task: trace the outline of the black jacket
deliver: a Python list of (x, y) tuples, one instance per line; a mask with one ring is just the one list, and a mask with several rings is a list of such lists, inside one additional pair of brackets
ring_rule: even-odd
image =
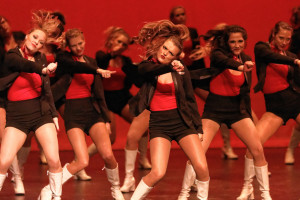
[(166, 73), (171, 72), (175, 87), (175, 91), (176, 99), (178, 110), (182, 118), (186, 125), (197, 130), (199, 133), (203, 133), (202, 128), (201, 118), (199, 114), (197, 104), (195, 99), (190, 77), (187, 69), (185, 68), (185, 75), (180, 75), (172, 69), (172, 65), (158, 64), (151, 61), (143, 61), (138, 65), (139, 73), (145, 78), (145, 82), (135, 97), (134, 97), (129, 101), (130, 109), (131, 113), (137, 116), (146, 109), (149, 109), (150, 103), (154, 94), (157, 82), (157, 76)]
[(64, 96), (68, 89), (72, 80), (73, 74), (77, 73), (94, 74), (94, 82), (92, 86), (92, 96), (95, 102), (94, 106), (97, 112), (101, 113), (105, 121), (106, 122), (110, 122), (109, 112), (105, 101), (103, 89), (102, 80), (100, 75), (96, 73), (98, 67), (94, 59), (87, 56), (83, 56), (86, 62), (79, 62), (74, 60), (70, 52), (64, 51), (66, 52), (61, 52), (57, 54), (56, 60), (58, 64), (57, 74), (60, 78), (51, 86), (53, 92), (54, 100), (56, 101), (60, 99)]
[(268, 43), (262, 42), (257, 42), (254, 49), (256, 66), (256, 74), (257, 72), (258, 81), (257, 85), (254, 87), (254, 91), (257, 92), (262, 90), (264, 86), (266, 74), (266, 70), (267, 66), (271, 63), (283, 64), (290, 65), (289, 67), (288, 76), (288, 81), (291, 87), (292, 88), (299, 93), (300, 92), (299, 87), (299, 75), (299, 67), (294, 64), (294, 62), (297, 57), (296, 55), (288, 51), (285, 52), (286, 56), (272, 51), (270, 46)]
[(0, 91), (4, 92), (8, 90), (18, 76), (20, 72), (35, 73), (40, 74), (42, 81), (42, 92), (40, 100), (41, 102), (41, 110), (44, 115), (49, 109), (53, 117), (58, 117), (58, 115), (55, 108), (53, 99), (50, 87), (50, 81), (48, 75), (42, 75), (42, 70), (46, 65), (46, 57), (42, 54), (38, 52), (34, 55), (35, 62), (30, 61), (24, 58), (20, 52), (19, 48), (15, 48), (8, 51), (4, 59), (3, 66), (1, 70), (0, 77)]

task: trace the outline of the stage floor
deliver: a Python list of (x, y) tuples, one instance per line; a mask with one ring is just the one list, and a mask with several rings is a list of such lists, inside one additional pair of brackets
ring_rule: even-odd
[[(207, 154), (207, 158), (211, 177), (209, 196), (209, 200), (231, 200), (236, 199), (241, 190), (243, 182), (243, 172), (244, 160), (243, 156), (245, 149), (239, 148), (234, 150), (239, 156), (239, 160), (225, 160), (221, 159), (221, 149), (210, 149)], [(300, 149), (298, 148), (295, 155), (298, 159), (295, 164), (288, 166), (283, 163), (285, 150), (284, 148), (265, 148), (266, 157), (269, 164), (269, 170), (272, 174), (270, 178), (270, 183), (271, 193), (273, 200), (300, 200)], [(63, 191), (62, 200), (111, 200), (110, 190), (110, 186), (106, 178), (105, 171), (101, 170), (104, 166), (99, 154), (90, 159), (90, 165), (86, 170), (88, 174), (92, 176), (92, 181), (83, 181), (69, 180), (63, 187)], [(39, 164), (39, 152), (33, 151), (30, 155), (28, 161), (25, 166), (25, 183), (26, 196), (14, 196), (13, 187), (9, 177), (5, 182), (0, 195), (0, 200), (32, 200), (37, 198), (42, 187), (48, 182), (47, 171), (47, 166)], [(180, 190), (186, 161), (186, 157), (181, 150), (175, 149), (171, 152), (167, 173), (165, 177), (150, 193), (146, 199), (149, 200), (176, 200)], [(124, 178), (124, 151), (114, 151), (119, 164), (121, 184)], [(72, 151), (64, 151), (60, 153), (62, 164), (72, 161), (73, 155)], [(141, 178), (149, 172), (148, 170), (141, 170), (139, 169), (135, 171), (135, 176), (138, 183)], [(257, 182), (254, 180), (255, 190), (255, 199), (261, 199)], [(192, 192), (189, 200), (196, 200), (196, 193)], [(124, 196), (126, 200), (130, 199), (132, 193), (126, 193)]]

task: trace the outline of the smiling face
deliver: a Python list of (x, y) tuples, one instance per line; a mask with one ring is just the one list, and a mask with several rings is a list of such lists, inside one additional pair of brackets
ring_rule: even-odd
[(228, 40), (228, 43), (230, 51), (236, 56), (240, 55), (240, 53), (244, 50), (245, 46), (245, 41), (241, 32), (237, 32), (235, 33), (231, 33)]
[(272, 42), (275, 47), (276, 49), (277, 47), (277, 49), (282, 51), (287, 49), (289, 45), (291, 40), (292, 32), (291, 30), (288, 30), (280, 28), (278, 33), (275, 36), (273, 33), (273, 40)]
[(70, 38), (69, 41), (69, 47), (71, 51), (75, 56), (79, 57), (83, 56), (85, 47), (85, 41), (82, 35), (78, 35), (77, 37)]
[(158, 61), (163, 64), (169, 64), (178, 57), (179, 53), (180, 53), (180, 49), (176, 46), (172, 40), (169, 39), (164, 42), (164, 43), (159, 49), (156, 54), (157, 58)]
[(40, 50), (43, 47), (46, 40), (46, 33), (44, 31), (37, 29), (27, 35), (26, 37), (25, 44), (24, 42), (26, 49), (30, 52), (28, 53), (33, 54)]

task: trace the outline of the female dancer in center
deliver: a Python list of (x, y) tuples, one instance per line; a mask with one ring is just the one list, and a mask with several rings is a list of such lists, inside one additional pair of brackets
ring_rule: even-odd
[(209, 176), (207, 164), (201, 142), (199, 138), (202, 138), (202, 125), (196, 102), (194, 97), (193, 90), (188, 70), (184, 67), (179, 59), (183, 49), (183, 42), (189, 34), (187, 27), (183, 25), (174, 25), (172, 22), (165, 20), (145, 24), (140, 31), (138, 39), (138, 43), (145, 47), (146, 51), (146, 60), (139, 64), (139, 73), (145, 78), (145, 82), (138, 93), (130, 103), (131, 108), (136, 117), (147, 108), (151, 111), (149, 124), (150, 140), (150, 151), (152, 164), (152, 168), (149, 174), (143, 177), (130, 200), (138, 200), (143, 199), (158, 182), (162, 179), (166, 172), (171, 145), (171, 140), (176, 140), (189, 158), (196, 171), (197, 177), (196, 183), (198, 190), (197, 195), (198, 199), (207, 199), (208, 195), (209, 181)]
[[(78, 29), (70, 29), (65, 33), (66, 43), (71, 52), (64, 52), (58, 53), (56, 59), (58, 63), (58, 69), (57, 74), (63, 74), (67, 79), (71, 77), (70, 83), (62, 81), (57, 82), (57, 86), (52, 86), (53, 92), (55, 99), (65, 95), (66, 99), (64, 115), (65, 125), (67, 134), (75, 154), (75, 159), (69, 164), (68, 162), (63, 168), (63, 184), (79, 171), (88, 166), (89, 158), (85, 138), (85, 134), (90, 135), (105, 163), (105, 170), (107, 174), (108, 180), (112, 185), (111, 189), (112, 197), (117, 200), (125, 200), (120, 190), (118, 164), (115, 159), (113, 153), (109, 136), (109, 124), (110, 120), (107, 107), (104, 99), (102, 81), (99, 74), (105, 77), (110, 77), (111, 71), (98, 68), (95, 60), (84, 55), (85, 41), (83, 33)], [(41, 194), (46, 199), (51, 199), (49, 190), (49, 186), (45, 186)]]
[[(214, 48), (211, 54), (211, 67), (204, 70), (209, 72), (212, 77), (210, 83), (210, 91), (205, 104), (202, 123), (205, 134), (203, 142), (203, 147), (206, 153), (213, 138), (217, 132), (221, 123), (225, 123), (227, 126), (232, 128), (238, 136), (245, 144), (254, 158), (255, 171), (256, 177), (260, 185), (261, 192), (263, 193), (264, 199), (271, 199), (269, 192), (269, 185), (267, 165), (264, 155), (262, 146), (258, 138), (258, 134), (251, 116), (250, 96), (251, 76), (251, 71), (254, 64), (249, 57), (243, 51), (246, 45), (247, 33), (245, 29), (236, 25), (231, 25), (220, 31), (216, 35), (214, 41)], [(178, 200), (186, 200), (189, 195), (188, 193), (193, 182), (194, 177), (191, 175), (193, 170), (191, 166), (187, 165), (181, 191)], [(241, 195), (238, 199), (244, 199)]]

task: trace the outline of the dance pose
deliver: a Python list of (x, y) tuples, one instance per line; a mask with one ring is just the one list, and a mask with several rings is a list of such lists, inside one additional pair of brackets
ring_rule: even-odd
[[(132, 41), (128, 33), (123, 28), (117, 27), (109, 27), (106, 31), (107, 37), (105, 43), (105, 51), (98, 51), (96, 54), (96, 62), (100, 68), (117, 72), (108, 78), (103, 79), (104, 93), (108, 108), (110, 110), (111, 124), (111, 132), (110, 136), (112, 144), (113, 144), (116, 138), (116, 127), (114, 114), (117, 114), (130, 124), (134, 119), (133, 115), (129, 111), (128, 100), (133, 97), (129, 91), (133, 84), (140, 88), (142, 81), (138, 75), (137, 66), (133, 64), (129, 57), (122, 55)], [(143, 134), (143, 138), (140, 134), (139, 130), (135, 129), (135, 133), (139, 134), (139, 150), (140, 154), (139, 161), (140, 168), (150, 169), (151, 165), (147, 158), (147, 153), (148, 137), (146, 129), (148, 128), (146, 123), (144, 123), (145, 129), (141, 134)], [(91, 144), (88, 149), (90, 156), (94, 154), (96, 150), (95, 144)], [(124, 187), (120, 187), (122, 192), (129, 192)], [(127, 152), (125, 147), (125, 156), (127, 161)]]
[(197, 194), (198, 199), (207, 199), (208, 195), (209, 181), (209, 174), (205, 155), (199, 138), (202, 138), (202, 125), (196, 102), (194, 97), (193, 90), (188, 70), (184, 67), (179, 59), (182, 54), (183, 48), (182, 44), (188, 35), (188, 29), (183, 25), (174, 25), (172, 22), (165, 20), (145, 24), (139, 33), (138, 43), (145, 47), (146, 51), (146, 60), (139, 64), (139, 72), (145, 78), (145, 82), (130, 104), (132, 110), (136, 117), (146, 109), (150, 110), (149, 132), (150, 134), (150, 151), (152, 164), (152, 168), (149, 174), (143, 177), (130, 199), (135, 200), (144, 199), (153, 187), (162, 179), (166, 172), (172, 140), (176, 140), (191, 161), (196, 171), (198, 193)]
[[(262, 146), (259, 140), (257, 131), (251, 117), (250, 93), (251, 79), (251, 71), (254, 64), (249, 57), (243, 52), (247, 38), (247, 33), (245, 29), (236, 25), (231, 25), (222, 30), (218, 31), (215, 36), (213, 50), (211, 54), (211, 68), (204, 70), (209, 72), (212, 77), (210, 83), (210, 91), (205, 104), (202, 121), (205, 134), (202, 144), (205, 152), (207, 151), (210, 144), (222, 123), (233, 129), (238, 136), (247, 146), (254, 158), (256, 178), (259, 182), (264, 199), (270, 199), (269, 190), (269, 183), (267, 171), (267, 163), (265, 159)], [(193, 168), (187, 163), (183, 181), (181, 193), (178, 198), (180, 200), (186, 200), (189, 195), (190, 187), (193, 182), (194, 175)], [(241, 196), (237, 199), (248, 199)]]
[(61, 190), (62, 171), (59, 157), (57, 135), (55, 125), (58, 130), (58, 124), (57, 115), (53, 101), (48, 74), (53, 73), (56, 69), (57, 63), (50, 63), (47, 67), (45, 56), (39, 52), (46, 41), (47, 33), (44, 29), (34, 28), (27, 34), (26, 39), (22, 48), (16, 48), (11, 50), (6, 54), (1, 72), (0, 91), (7, 90), (6, 115), (6, 127), (2, 138), (0, 160), (0, 190), (5, 180), (7, 171), (18, 151), (26, 140), (27, 135), (30, 131), (34, 131), (44, 151), (49, 164), (49, 182), (51, 195), (57, 200), (60, 199), (62, 188)]
[[(300, 58), (300, 6), (293, 8), (292, 15), (290, 20), (294, 30), (293, 29), (293, 34), (291, 39), (291, 43), (289, 49), (289, 51), (297, 55), (298, 58)], [(285, 156), (285, 164), (290, 165), (294, 164), (295, 160), (294, 155), (294, 150), (298, 145), (300, 141), (300, 127), (296, 124), (293, 130), (291, 137)]]
[[(75, 154), (75, 159), (69, 164), (68, 162), (63, 168), (63, 184), (79, 171), (88, 166), (89, 158), (85, 138), (85, 134), (89, 135), (95, 144), (99, 153), (105, 162), (105, 170), (107, 174), (108, 180), (111, 184), (111, 189), (112, 197), (117, 200), (125, 200), (120, 190), (118, 165), (113, 154), (109, 134), (109, 124), (110, 120), (107, 107), (104, 99), (102, 81), (99, 74), (105, 77), (109, 77), (114, 72), (97, 68), (96, 60), (84, 55), (85, 41), (83, 33), (78, 29), (70, 29), (65, 33), (66, 43), (71, 52), (64, 52), (58, 53), (56, 59), (58, 63), (58, 69), (57, 74), (61, 74), (71, 81), (62, 81), (57, 82), (57, 86), (51, 86), (57, 88), (52, 91), (56, 100), (65, 95), (66, 99), (64, 117), (66, 132)], [(46, 199), (52, 199), (49, 196), (49, 186), (45, 186), (40, 195)]]

